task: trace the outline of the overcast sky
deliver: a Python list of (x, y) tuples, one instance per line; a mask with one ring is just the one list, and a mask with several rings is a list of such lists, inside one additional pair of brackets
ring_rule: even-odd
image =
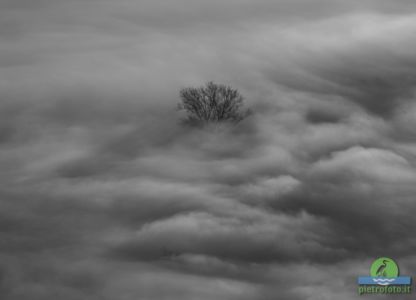
[[(416, 275), (416, 218), (416, 104), (415, 99), (416, 65), (416, 2), (411, 0), (256, 0), (168, 0), (0, 0), (0, 298), (7, 300), (87, 299), (92, 300), (234, 299), (341, 300), (359, 299), (356, 281), (358, 275), (368, 275), (372, 260), (383, 255), (399, 262), (402, 275)], [(200, 85), (211, 80), (233, 86), (240, 91), (254, 114), (236, 126), (219, 130), (185, 128), (180, 123), (181, 114), (176, 109), (181, 87)]]

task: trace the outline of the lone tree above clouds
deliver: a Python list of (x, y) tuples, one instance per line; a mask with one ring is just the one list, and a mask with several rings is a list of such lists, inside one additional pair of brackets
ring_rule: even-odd
[(195, 125), (203, 125), (208, 123), (229, 122), (238, 122), (245, 118), (249, 114), (248, 110), (243, 111), (243, 97), (237, 90), (225, 85), (208, 82), (205, 86), (182, 88), (180, 91), (180, 95), (181, 101), (178, 106), (180, 110), (185, 110), (187, 116), (184, 120), (186, 124)]

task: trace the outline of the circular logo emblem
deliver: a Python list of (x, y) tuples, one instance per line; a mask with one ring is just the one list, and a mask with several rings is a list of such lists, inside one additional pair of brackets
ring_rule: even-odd
[(389, 258), (385, 257), (382, 257), (377, 259), (372, 263), (370, 271), (370, 275), (373, 277), (396, 277), (399, 275), (399, 271), (398, 266), (395, 262), (395, 261)]

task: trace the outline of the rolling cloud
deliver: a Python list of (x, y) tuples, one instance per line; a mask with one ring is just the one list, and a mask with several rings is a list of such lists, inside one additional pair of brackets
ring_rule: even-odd
[[(168, 1), (127, 0), (15, 1), (4, 0), (0, 2), (0, 288), (1, 299), (150, 299), (358, 299), (356, 277), (367, 274), (370, 262), (381, 255), (397, 259), (403, 274), (416, 274), (414, 200), (416, 191), (415, 104), (415, 57), (416, 4), (412, 1), (268, 1)], [(237, 87), (254, 113), (235, 127), (197, 129), (182, 127), (176, 109), (180, 87), (205, 84), (209, 79)]]

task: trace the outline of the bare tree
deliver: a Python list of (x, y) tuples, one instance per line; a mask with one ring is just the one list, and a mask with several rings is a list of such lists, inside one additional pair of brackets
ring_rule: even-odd
[(181, 103), (179, 103), (178, 108), (186, 111), (188, 117), (184, 120), (186, 124), (201, 125), (208, 123), (219, 122), (238, 122), (248, 115), (249, 111), (243, 111), (243, 97), (237, 90), (225, 85), (209, 82), (205, 85), (197, 88), (193, 87), (184, 88), (180, 90)]

